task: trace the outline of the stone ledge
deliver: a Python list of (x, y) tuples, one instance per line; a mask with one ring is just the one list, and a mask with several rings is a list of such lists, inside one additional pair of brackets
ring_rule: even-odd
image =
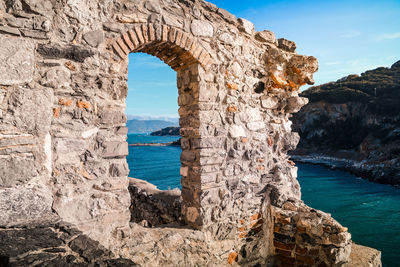
[(353, 267), (380, 267), (382, 266), (381, 259), (381, 252), (373, 248), (368, 247), (352, 243), (352, 245), (350, 257), (350, 262), (346, 265), (344, 266)]

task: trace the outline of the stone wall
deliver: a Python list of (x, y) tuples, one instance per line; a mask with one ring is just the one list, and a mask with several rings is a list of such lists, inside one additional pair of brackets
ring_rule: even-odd
[[(156, 0), (152, 1), (106, 0), (60, 0), (0, 0), (0, 7), (0, 168), (0, 227), (28, 226), (55, 214), (116, 254), (131, 259), (140, 264), (167, 265), (179, 263), (189, 265), (201, 263), (215, 265), (237, 264), (251, 265), (272, 263), (275, 253), (273, 231), (276, 213), (289, 200), (300, 201), (300, 189), (297, 179), (297, 169), (286, 154), (298, 144), (298, 134), (291, 132), (290, 114), (297, 111), (308, 101), (298, 96), (300, 85), (313, 83), (312, 76), (318, 67), (316, 58), (295, 54), (295, 42), (276, 38), (271, 31), (255, 32), (253, 24), (207, 2), (198, 0)], [(126, 118), (125, 113), (127, 88), (128, 55), (132, 52), (143, 52), (157, 56), (177, 72), (178, 99), (181, 131), (182, 219), (187, 229), (172, 228), (168, 230), (145, 228), (131, 222), (131, 198), (128, 190), (128, 167), (125, 157), (128, 153)], [(347, 240), (335, 245), (339, 248), (347, 248)], [(336, 265), (338, 255), (329, 259)], [(320, 226), (311, 224), (312, 229)], [(149, 260), (149, 254), (156, 258)]]
[(279, 265), (284, 266), (294, 265), (301, 266), (340, 266), (348, 262), (351, 251), (351, 235), (347, 232), (347, 228), (343, 227), (327, 214), (321, 211), (313, 209), (301, 203), (297, 203), (289, 201), (283, 204), (281, 208), (273, 207), (274, 231), (274, 236), (273, 241), (278, 260)]

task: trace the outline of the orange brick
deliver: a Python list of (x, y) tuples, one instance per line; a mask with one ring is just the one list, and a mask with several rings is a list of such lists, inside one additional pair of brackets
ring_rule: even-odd
[(251, 221), (260, 219), (261, 218), (261, 214), (259, 213), (255, 213), (257, 214), (252, 215), (250, 218)]
[(142, 31), (140, 26), (135, 26), (134, 29), (135, 32), (140, 44), (144, 44), (145, 42)]
[(250, 228), (256, 228), (263, 223), (263, 220), (261, 219), (257, 221), (253, 221), (250, 225)]
[(189, 36), (185, 33), (182, 33), (182, 35), (180, 43), (177, 45), (183, 48), (185, 47), (188, 37)]
[(246, 228), (245, 227), (242, 227), (238, 228), (238, 231), (241, 232), (245, 232), (246, 230)]
[(264, 161), (264, 158), (258, 158), (257, 161), (259, 163), (264, 163), (265, 159)]
[(265, 167), (261, 165), (259, 165), (255, 168), (259, 171), (261, 171), (265, 170)]
[(77, 107), (83, 109), (83, 108), (88, 109), (90, 109), (91, 105), (89, 102), (81, 101), (77, 101)]
[(154, 41), (156, 39), (155, 32), (154, 28), (152, 24), (148, 24), (148, 29), (149, 41)]
[(112, 47), (117, 54), (122, 60), (126, 55), (120, 47), (115, 41), (112, 45)]
[(291, 166), (295, 166), (296, 165), (295, 162), (291, 161), (293, 160), (288, 160), (288, 162)]
[(53, 108), (53, 115), (55, 118), (59, 118), (60, 116), (60, 108)]
[(139, 45), (139, 41), (138, 40), (135, 32), (134, 31), (130, 31), (128, 32), (130, 39), (135, 47), (137, 47)]
[(288, 79), (289, 86), (292, 88), (297, 89), (298, 88), (297, 83), (296, 85), (293, 81), (289, 80)]
[(63, 64), (71, 71), (76, 71), (76, 66), (70, 61), (68, 61)]
[(298, 67), (292, 66), (292, 68), (291, 68), (294, 73), (296, 74), (300, 74), (301, 73), (300, 69), (296, 68)]
[(242, 138), (241, 141), (243, 143), (247, 143), (248, 142), (248, 138)]
[(189, 52), (194, 42), (195, 41), (191, 38), (189, 36), (185, 45), (184, 49)]
[(166, 42), (168, 39), (169, 29), (170, 27), (166, 25), (162, 25), (162, 41)]
[(129, 49), (121, 38), (118, 38), (117, 41), (118, 44), (122, 50), (126, 55), (128, 55), (130, 51)]
[(227, 82), (226, 87), (227, 85), (227, 88), (234, 90), (238, 90), (239, 88), (237, 84), (233, 83)]
[(289, 217), (278, 217), (277, 220), (279, 223), (286, 224), (290, 224), (291, 220)]
[(195, 51), (194, 51), (192, 55), (193, 55), (194, 58), (199, 59), (199, 57), (203, 49), (201, 46), (198, 46)]
[(175, 39), (174, 43), (178, 45), (180, 44), (183, 33), (182, 32), (178, 30), (176, 35), (176, 39)]
[(241, 238), (245, 238), (247, 235), (247, 233), (243, 232), (239, 234), (238, 237)]
[(122, 33), (122, 38), (127, 46), (128, 46), (129, 50), (132, 51), (135, 47), (130, 39), (128, 35), (128, 33), (124, 33), (123, 35)]
[(233, 263), (238, 261), (238, 253), (234, 252), (231, 252), (228, 257), (228, 262), (229, 264), (233, 264)]
[(175, 28), (171, 28), (169, 32), (168, 39), (171, 43), (174, 43), (176, 38), (176, 34), (177, 32)]
[(267, 140), (269, 146), (272, 146), (274, 142), (273, 143), (273, 139), (270, 135)]
[(148, 29), (146, 24), (142, 24), (141, 27), (142, 32), (144, 40), (144, 43), (148, 43), (148, 38), (149, 40), (148, 35)]
[(238, 107), (236, 106), (229, 106), (227, 109), (228, 112), (237, 112), (238, 111)]

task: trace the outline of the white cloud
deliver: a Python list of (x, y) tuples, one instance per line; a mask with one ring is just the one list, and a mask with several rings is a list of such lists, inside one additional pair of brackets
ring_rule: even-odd
[(343, 38), (352, 38), (357, 37), (361, 35), (361, 32), (357, 30), (352, 30), (350, 31), (349, 31), (345, 33), (342, 35), (340, 36)]
[(376, 38), (375, 39), (379, 41), (386, 40), (396, 39), (400, 38), (400, 32), (395, 32), (397, 33), (389, 33), (383, 34), (376, 36)]

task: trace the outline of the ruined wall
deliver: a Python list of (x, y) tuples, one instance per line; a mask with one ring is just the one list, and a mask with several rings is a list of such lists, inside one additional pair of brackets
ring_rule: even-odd
[[(41, 220), (55, 214), (117, 254), (145, 264), (170, 264), (175, 263), (190, 264), (196, 262), (210, 263), (266, 264), (275, 253), (273, 242), (274, 215), (287, 200), (300, 204), (300, 189), (297, 179), (297, 169), (285, 153), (297, 145), (299, 136), (291, 131), (290, 115), (308, 102), (298, 96), (300, 85), (313, 82), (312, 75), (317, 69), (316, 58), (296, 55), (294, 42), (276, 38), (271, 31), (256, 32), (252, 23), (204, 1), (174, 0), (142, 1), (10, 0), (0, 2), (0, 67), (0, 210), (4, 216), (0, 217), (0, 226), (24, 225)], [(126, 108), (128, 56), (132, 52), (143, 52), (157, 56), (176, 71), (181, 132), (182, 217), (185, 224), (195, 230), (161, 230), (129, 225), (131, 200), (128, 190), (128, 167), (125, 157), (128, 153), (126, 119), (124, 112)], [(192, 241), (191, 249), (179, 241), (175, 251), (170, 251), (167, 234)], [(150, 262), (147, 255), (168, 249), (173, 257), (161, 261), (159, 253)], [(145, 239), (155, 243), (154, 247), (138, 252), (138, 246)], [(343, 247), (348, 245), (347, 240), (337, 245)], [(192, 259), (186, 258), (190, 253), (194, 255)]]

